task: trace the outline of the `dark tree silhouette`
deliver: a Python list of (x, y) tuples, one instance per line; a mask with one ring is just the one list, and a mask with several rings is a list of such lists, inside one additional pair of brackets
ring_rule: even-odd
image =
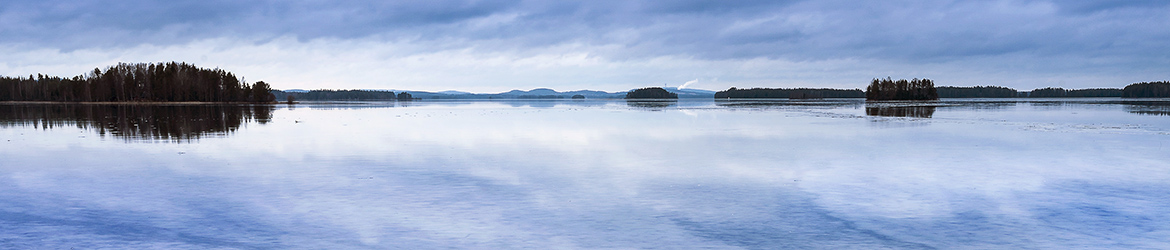
[(1119, 89), (1106, 88), (1080, 89), (1067, 90), (1062, 88), (1055, 88), (1050, 87), (1046, 88), (1036, 89), (1026, 93), (1028, 97), (1041, 98), (1052, 98), (1075, 97), (1121, 97), (1123, 94), (1123, 90)]
[(867, 100), (936, 100), (939, 96), (932, 80), (928, 79), (919, 79), (915, 78), (909, 81), (902, 79), (895, 81), (890, 78), (882, 79), (875, 78), (867, 88), (866, 95)]
[(936, 88), (939, 97), (942, 98), (1013, 98), (1019, 96), (1019, 92), (1015, 89), (997, 86), (986, 86), (964, 87), (943, 86)]
[(647, 88), (644, 88), (633, 90), (627, 93), (625, 99), (678, 99), (678, 95), (670, 92), (662, 88), (658, 87), (651, 87)]
[(1135, 83), (1128, 85), (1124, 88), (1122, 97), (1137, 98), (1150, 98), (1155, 97), (1166, 98), (1170, 97), (1170, 82), (1166, 81), (1159, 81), (1157, 82), (1147, 82)]
[(396, 96), (398, 100), (412, 100), (414, 99), (412, 95), (410, 93), (406, 92), (401, 92)]
[(233, 74), (220, 69), (207, 69), (184, 63), (169, 62), (171, 63), (138, 63), (134, 64), (122, 63), (109, 67), (104, 71), (95, 68), (92, 72), (70, 78), (53, 77), (38, 74), (27, 78), (19, 77), (0, 77), (0, 101), (47, 101), (70, 102), (188, 102), (269, 102), (274, 100), (269, 95), (270, 86), (262, 82), (250, 85), (240, 80)]

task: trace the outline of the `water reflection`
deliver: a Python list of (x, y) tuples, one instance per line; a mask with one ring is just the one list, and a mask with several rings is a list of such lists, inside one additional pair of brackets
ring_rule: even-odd
[(1131, 102), (1126, 102), (1124, 108), (1127, 112), (1135, 114), (1143, 115), (1166, 116), (1170, 116), (1170, 102), (1146, 101), (1129, 101)]
[(85, 105), (52, 104), (48, 105), (0, 105), (0, 127), (33, 127), (43, 129), (72, 126), (86, 130), (93, 130), (101, 136), (109, 135), (128, 140), (188, 141), (205, 136), (226, 135), (235, 131), (243, 124), (250, 122), (265, 124), (272, 119), (273, 106), (261, 105)]
[(861, 105), (864, 101), (863, 99), (802, 99), (798, 100), (784, 99), (732, 99), (728, 100), (720, 99), (716, 99), (716, 105), (722, 107), (745, 108), (831, 108), (854, 107)]
[(630, 100), (625, 103), (630, 107), (641, 109), (647, 109), (653, 111), (660, 111), (664, 108), (678, 105), (678, 100), (638, 100), (636, 101)]
[[(1025, 103), (991, 112), (964, 108), (983, 106), (977, 101), (866, 103), (861, 99), (827, 110), (805, 102), (781, 101), (705, 109), (730, 102), (680, 100), (652, 112), (622, 100), (579, 102), (600, 108), (581, 108), (568, 99), (551, 108), (515, 108), (512, 103), (416, 101), (405, 107), (400, 104), (338, 104), (336, 110), (325, 110), (330, 104), (275, 105), (281, 109), (266, 126), (244, 126), (250, 122), (268, 122), (269, 107), (213, 107), (45, 105), (17, 107), (1, 106), (0, 124), (25, 127), (0, 131), (0, 240), (11, 249), (123, 248), (376, 249), (588, 249), (611, 248), (800, 249), (835, 248), (856, 249), (1044, 248), (1065, 249), (1159, 248), (1168, 244), (1164, 232), (1170, 231), (1170, 171), (1165, 146), (1170, 119), (1129, 114), (1121, 106), (1071, 105), (1059, 113), (1033, 109)], [(157, 120), (160, 113), (188, 113), (188, 117), (240, 116), (232, 137), (185, 143), (146, 144), (73, 139), (75, 129), (26, 133), (46, 121), (55, 126), (105, 126), (107, 120)], [(894, 109), (931, 106), (940, 111), (930, 119), (906, 119), (863, 116), (867, 107)], [(741, 112), (738, 107), (763, 107), (764, 112)]]
[(900, 117), (927, 118), (931, 118), (936, 110), (936, 106), (895, 106), (873, 105), (867, 105), (865, 109), (866, 111), (866, 115), (873, 116)]
[(1019, 102), (1012, 100), (962, 100), (958, 101), (952, 100), (947, 101), (939, 102), (938, 109), (949, 110), (970, 110), (993, 111), (1002, 111), (1008, 109), (1015, 108)]

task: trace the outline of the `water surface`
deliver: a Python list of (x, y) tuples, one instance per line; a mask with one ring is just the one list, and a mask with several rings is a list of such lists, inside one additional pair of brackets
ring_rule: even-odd
[(213, 105), (0, 105), (0, 248), (17, 249), (165, 248), (460, 249), (882, 249), (961, 249), (1170, 248), (1170, 103), (1170, 99), (954, 99), (935, 102), (867, 102), (851, 99), (795, 101), (784, 100), (627, 102), (618, 100), (435, 101), (239, 106)]

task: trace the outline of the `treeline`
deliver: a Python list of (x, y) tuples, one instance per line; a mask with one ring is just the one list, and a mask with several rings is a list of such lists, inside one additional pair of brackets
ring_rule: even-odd
[(934, 87), (933, 81), (929, 79), (896, 80), (887, 79), (874, 79), (864, 92), (857, 90), (797, 88), (791, 89), (756, 88), (748, 89), (741, 89), (733, 88), (715, 93), (714, 98), (788, 98), (792, 99), (813, 98), (844, 98), (865, 97), (870, 100), (932, 100), (940, 98), (1062, 98), (1071, 97), (1153, 97), (1170, 98), (1170, 81), (1146, 82), (1130, 84), (1123, 89), (1109, 88), (1070, 89), (1048, 87), (1026, 91), (1021, 91), (1011, 88), (996, 86), (957, 87), (953, 86)]
[(867, 88), (866, 95), (867, 100), (935, 100), (940, 97), (931, 79), (919, 79), (915, 78), (911, 80), (900, 79), (895, 81), (890, 78), (882, 79), (875, 78)]
[(840, 89), (818, 88), (794, 88), (790, 89), (780, 88), (762, 88), (740, 89), (733, 87), (727, 90), (716, 92), (714, 98), (786, 98), (797, 99), (820, 98), (865, 98), (865, 92), (858, 89)]
[(1049, 98), (1072, 97), (1121, 97), (1124, 92), (1120, 89), (1103, 88), (1083, 89), (1078, 89), (1068, 90), (1061, 88), (1054, 88), (1051, 87), (1047, 88), (1036, 89), (1026, 93), (1026, 97), (1039, 98)]
[(1166, 98), (1170, 97), (1170, 82), (1164, 81), (1159, 81), (1157, 82), (1143, 82), (1127, 85), (1123, 90), (1122, 97), (1143, 98), (1157, 97)]
[(169, 63), (120, 63), (102, 70), (96, 68), (91, 72), (69, 78), (41, 75), (31, 75), (27, 78), (21, 77), (0, 77), (0, 101), (45, 101), (68, 102), (269, 102), (275, 99), (270, 93), (270, 86), (262, 81), (251, 84), (242, 81), (233, 74), (224, 70), (200, 68), (190, 64), (171, 62)]
[(1014, 89), (1004, 87), (994, 86), (958, 87), (950, 87), (937, 87), (940, 98), (1010, 98), (1015, 97), (1048, 98), (1083, 97), (1123, 97), (1123, 89), (1106, 88), (1072, 89), (1055, 88), (1051, 87), (1036, 89), (1029, 91), (1018, 91)]
[(287, 100), (288, 96), (292, 96), (295, 100), (314, 101), (339, 100), (353, 100), (357, 101), (376, 100), (394, 100), (399, 97), (393, 91), (375, 90), (339, 90), (322, 89), (318, 90), (313, 90), (306, 92), (293, 92), (273, 91), (279, 100)]
[(986, 86), (964, 87), (943, 86), (936, 88), (939, 98), (1010, 98), (1019, 97), (1020, 95), (1018, 91), (1011, 88), (996, 86)]

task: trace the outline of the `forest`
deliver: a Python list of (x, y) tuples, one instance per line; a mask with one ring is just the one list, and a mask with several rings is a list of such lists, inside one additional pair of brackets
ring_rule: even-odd
[(651, 87), (647, 88), (644, 88), (633, 90), (627, 93), (625, 99), (678, 99), (678, 95), (670, 92), (662, 88), (658, 87)]
[(840, 89), (818, 88), (794, 88), (790, 89), (780, 88), (762, 88), (740, 89), (733, 87), (727, 90), (716, 92), (714, 98), (782, 98), (799, 99), (822, 98), (865, 98), (865, 93), (858, 89)]
[(1124, 92), (1120, 89), (1104, 88), (1078, 89), (1068, 90), (1061, 88), (1054, 88), (1051, 87), (1047, 88), (1036, 89), (1025, 93), (1027, 97), (1038, 98), (1049, 98), (1072, 97), (1121, 97)]
[(1141, 98), (1150, 98), (1155, 97), (1166, 98), (1170, 98), (1170, 82), (1166, 81), (1159, 81), (1157, 82), (1146, 82), (1134, 83), (1126, 86), (1123, 90), (1122, 97)]
[(233, 74), (224, 70), (200, 68), (190, 64), (171, 62), (169, 63), (120, 63), (102, 70), (96, 68), (91, 72), (69, 78), (41, 75), (31, 75), (27, 78), (21, 77), (0, 77), (0, 101), (43, 101), (66, 102), (270, 102), (275, 99), (269, 92), (271, 87), (261, 80), (251, 85), (242, 81)]
[(919, 79), (915, 78), (911, 80), (900, 79), (895, 81), (890, 78), (882, 79), (875, 78), (867, 88), (866, 95), (867, 100), (935, 100), (940, 97), (931, 79)]
[(1020, 96), (1017, 90), (1011, 88), (996, 86), (986, 86), (964, 87), (943, 86), (935, 88), (940, 98), (1012, 98)]

